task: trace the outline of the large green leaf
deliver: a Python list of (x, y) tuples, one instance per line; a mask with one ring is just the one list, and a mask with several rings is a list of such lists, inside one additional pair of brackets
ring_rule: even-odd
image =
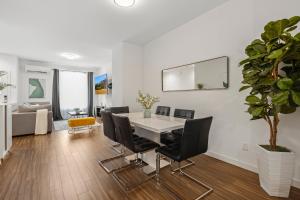
[(285, 31), (287, 31), (290, 32), (296, 29), (297, 27), (298, 26), (293, 26), (289, 28)]
[(241, 66), (251, 61), (250, 60), (249, 58), (243, 60), (238, 64)]
[(258, 76), (254, 76), (250, 77), (244, 77), (244, 80), (242, 82), (243, 84), (247, 84), (251, 85), (256, 83), (259, 79)]
[(292, 113), (296, 111), (296, 107), (288, 105), (283, 105), (281, 106), (280, 107), (280, 113), (284, 114), (288, 114)]
[(275, 22), (272, 21), (268, 23), (264, 28), (265, 32), (264, 33), (263, 32), (261, 36), (264, 41), (269, 41), (273, 39), (278, 37), (277, 31), (274, 30), (274, 26)]
[(264, 107), (257, 107), (253, 109), (251, 113), (251, 114), (253, 117), (257, 117), (261, 115), (264, 110)]
[(287, 19), (281, 19), (283, 20), (273, 21), (269, 22), (264, 28), (265, 32), (262, 35), (262, 39), (266, 41), (273, 41), (275, 39), (279, 38), (279, 37), (288, 26), (289, 28), (290, 21)]
[(297, 24), (300, 20), (300, 16), (294, 16), (290, 18), (289, 21), (289, 26), (293, 26)]
[(300, 105), (300, 92), (298, 92), (292, 91), (292, 98), (295, 104)]
[(266, 46), (263, 41), (262, 41), (258, 39), (254, 40), (251, 44), (252, 45), (247, 46), (246, 50), (247, 54), (247, 55), (252, 56), (254, 56), (250, 54), (255, 54), (253, 55), (259, 54), (266, 53), (267, 49)]
[(246, 97), (246, 101), (250, 104), (257, 104), (261, 103), (261, 100), (257, 97), (253, 95), (248, 96)]
[(257, 54), (257, 50), (256, 52), (254, 48), (253, 50), (253, 45), (251, 44), (252, 45), (248, 45), (245, 50), (246, 55), (250, 56), (248, 57), (255, 56)]
[(284, 30), (288, 27), (289, 27), (290, 21), (287, 19), (281, 19), (283, 20), (279, 20), (274, 23), (274, 28), (277, 32), (278, 36), (283, 33)]
[(288, 102), (289, 95), (289, 91), (282, 91), (284, 92), (280, 92), (272, 96), (272, 100), (273, 104), (280, 106), (280, 105), (287, 104)]
[(253, 56), (251, 56), (247, 59), (251, 60), (254, 60), (260, 58), (261, 58), (267, 55), (268, 54), (263, 53), (261, 54), (257, 54)]
[(293, 37), (295, 38), (299, 40), (300, 40), (300, 33), (298, 33)]
[(277, 82), (277, 85), (279, 89), (283, 90), (287, 90), (291, 89), (291, 88), (293, 85), (293, 80), (289, 78), (281, 78), (283, 79), (279, 79)]
[(283, 50), (281, 49), (277, 49), (279, 50), (272, 51), (270, 55), (267, 57), (270, 59), (277, 59), (282, 56), (283, 52)]
[(247, 86), (243, 86), (239, 89), (239, 93), (240, 92), (247, 89), (253, 87), (248, 85)]
[(259, 72), (260, 74), (260, 71), (255, 69), (250, 69), (243, 71), (244, 78), (249, 78), (253, 76), (258, 74)]

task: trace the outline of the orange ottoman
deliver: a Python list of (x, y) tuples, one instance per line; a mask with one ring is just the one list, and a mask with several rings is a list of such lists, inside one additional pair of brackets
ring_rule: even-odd
[(84, 118), (72, 118), (68, 120), (69, 132), (70, 134), (70, 129), (74, 134), (75, 132), (75, 130), (81, 128), (88, 127), (91, 131), (92, 127), (96, 124), (96, 119), (93, 117), (88, 117)]

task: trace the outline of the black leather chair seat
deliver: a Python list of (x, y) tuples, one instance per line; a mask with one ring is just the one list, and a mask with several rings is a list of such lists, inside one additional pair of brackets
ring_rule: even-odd
[(177, 143), (172, 143), (174, 144), (170, 144), (167, 146), (163, 146), (156, 149), (156, 152), (158, 152), (170, 158), (175, 161), (179, 161), (178, 162), (182, 160), (180, 153), (180, 145)]
[(145, 138), (140, 137), (136, 135), (133, 135), (133, 140), (134, 144), (139, 144), (147, 142)]
[(166, 145), (174, 143), (178, 143), (183, 133), (183, 129), (176, 129), (178, 130), (174, 130), (170, 132), (168, 132), (161, 134), (161, 135), (160, 139), (161, 143)]
[(135, 144), (135, 148), (133, 149), (135, 149), (134, 153), (144, 152), (158, 147), (160, 146), (156, 143), (151, 141), (144, 138), (143, 138), (144, 140), (138, 144)]

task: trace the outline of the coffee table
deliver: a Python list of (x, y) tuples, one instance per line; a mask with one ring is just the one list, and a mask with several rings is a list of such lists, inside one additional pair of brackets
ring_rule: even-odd
[(79, 112), (71, 111), (67, 113), (72, 117), (70, 118), (79, 118), (83, 117), (88, 116), (88, 113), (86, 112)]

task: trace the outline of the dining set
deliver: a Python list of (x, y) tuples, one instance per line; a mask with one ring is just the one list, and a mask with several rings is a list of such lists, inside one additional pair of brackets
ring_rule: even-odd
[[(195, 199), (201, 199), (205, 197), (213, 191), (211, 187), (184, 171), (185, 167), (186, 168), (196, 163), (190, 159), (193, 157), (205, 153), (208, 148), (209, 133), (213, 117), (209, 116), (207, 117), (194, 119), (195, 110), (175, 109), (173, 116), (170, 116), (171, 107), (165, 106), (157, 106), (155, 113), (149, 118), (145, 118), (142, 112), (129, 112), (129, 106), (122, 107), (111, 107), (101, 111), (101, 116), (103, 124), (103, 134), (112, 142), (111, 147), (117, 151), (118, 155), (98, 161), (105, 171), (111, 175), (125, 192), (130, 192), (150, 179), (155, 179), (157, 183), (161, 184), (160, 172), (163, 167), (171, 166), (170, 174), (178, 173), (186, 177), (207, 190), (206, 191)], [(123, 173), (132, 169), (139, 169), (148, 177), (135, 183), (131, 183), (128, 179), (124, 181), (120, 176)], [(127, 164), (123, 166), (119, 166), (115, 168), (108, 168), (107, 164), (118, 159), (123, 159)], [(184, 160), (188, 164), (183, 165), (181, 164)], [(175, 168), (172, 166), (177, 163)], [(129, 154), (124, 152), (130, 152)]]

